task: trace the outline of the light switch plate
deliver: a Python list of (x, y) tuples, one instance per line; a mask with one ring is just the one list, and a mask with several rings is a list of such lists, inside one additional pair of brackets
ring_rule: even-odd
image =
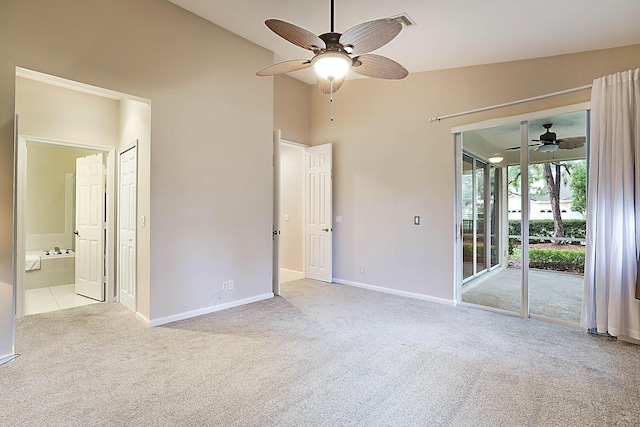
[(414, 225), (420, 225), (420, 216), (414, 216)]

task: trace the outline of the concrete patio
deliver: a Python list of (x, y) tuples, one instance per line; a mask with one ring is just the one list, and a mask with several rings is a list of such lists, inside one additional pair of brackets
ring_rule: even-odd
[[(580, 323), (584, 285), (584, 275), (578, 274), (543, 270), (529, 269), (529, 299), (530, 313), (579, 324)], [(505, 268), (494, 272), (488, 273), (468, 283), (463, 286), (462, 301), (508, 311), (520, 313), (521, 309), (521, 279), (522, 271), (518, 268)]]

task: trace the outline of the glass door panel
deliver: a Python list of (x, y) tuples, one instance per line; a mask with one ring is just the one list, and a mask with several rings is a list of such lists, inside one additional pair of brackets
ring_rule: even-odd
[(506, 210), (511, 203), (507, 188), (503, 188), (503, 173), (506, 177), (508, 166), (519, 160), (519, 150), (504, 151), (508, 148), (520, 145), (520, 130), (519, 123), (463, 133), (461, 137), (464, 151), (462, 173), (462, 208), (464, 258), (463, 267), (470, 271), (469, 263), (473, 263), (474, 271), (472, 275), (465, 271), (461, 296), (461, 301), (521, 314), (521, 275), (520, 270), (508, 267), (508, 242), (506, 233), (508, 216)]
[(528, 166), (529, 176), (529, 270), (528, 274), (529, 314), (542, 316), (576, 324), (580, 324), (583, 291), (586, 223), (585, 217), (586, 185), (586, 111), (555, 116), (529, 122), (530, 161)]

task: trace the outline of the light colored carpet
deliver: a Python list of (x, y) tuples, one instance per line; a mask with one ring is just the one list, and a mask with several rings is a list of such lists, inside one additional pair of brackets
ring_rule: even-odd
[(284, 284), (281, 297), (156, 328), (147, 328), (119, 304), (100, 304), (26, 317), (17, 323), (17, 350), (22, 356), (0, 367), (0, 425), (5, 426), (80, 425), (103, 426), (344, 426), (580, 426), (637, 425), (640, 415), (640, 346), (586, 334), (581, 330), (462, 307), (456, 308), (340, 285), (301, 280)]

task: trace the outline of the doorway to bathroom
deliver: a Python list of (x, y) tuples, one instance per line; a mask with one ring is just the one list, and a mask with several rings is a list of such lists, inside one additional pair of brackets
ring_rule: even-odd
[(18, 136), (17, 242), (20, 265), (24, 259), (24, 264), (17, 277), (16, 313), (18, 317), (103, 302), (108, 291), (107, 283), (114, 283), (107, 266), (111, 261), (106, 250), (112, 244), (111, 213), (108, 207), (113, 206), (113, 180), (104, 179), (113, 175), (113, 151), (84, 145), (26, 136)]

